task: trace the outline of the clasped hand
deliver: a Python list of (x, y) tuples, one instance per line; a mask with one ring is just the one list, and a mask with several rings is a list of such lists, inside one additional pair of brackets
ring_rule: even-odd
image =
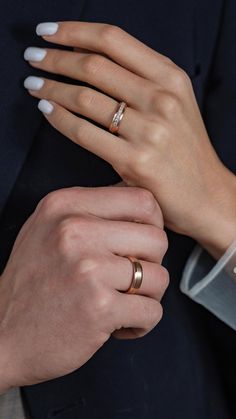
[[(168, 271), (160, 265), (167, 248), (167, 239), (163, 227), (163, 220), (161, 210), (150, 192), (138, 188), (108, 187), (106, 188), (79, 188), (63, 189), (47, 195), (38, 205), (35, 211), (23, 227), (17, 238), (9, 260), (0, 281), (0, 393), (12, 386), (29, 385), (59, 377), (75, 370), (88, 361), (109, 338), (111, 334), (117, 338), (130, 339), (144, 336), (159, 322), (162, 316), (161, 299), (168, 285)], [(130, 285), (132, 277), (132, 265), (126, 256), (130, 255), (139, 258), (142, 264), (144, 277), (142, 285), (135, 295), (125, 293)]]

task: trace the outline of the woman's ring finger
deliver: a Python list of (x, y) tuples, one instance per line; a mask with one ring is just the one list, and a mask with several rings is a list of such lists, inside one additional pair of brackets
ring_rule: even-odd
[[(79, 86), (67, 84), (51, 80), (31, 76), (25, 80), (24, 85), (33, 96), (42, 99), (52, 100), (67, 109), (93, 121), (98, 124), (104, 126), (112, 132), (112, 124), (115, 116), (121, 105), (114, 99), (89, 87)], [(142, 117), (139, 112), (126, 105), (121, 113), (122, 118), (118, 120), (119, 135), (128, 140), (137, 139), (142, 131)], [(117, 131), (117, 126), (116, 128), (113, 132)]]

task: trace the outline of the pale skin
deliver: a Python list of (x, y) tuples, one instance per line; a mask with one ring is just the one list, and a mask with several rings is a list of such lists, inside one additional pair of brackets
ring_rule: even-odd
[[(201, 117), (188, 76), (170, 60), (149, 48), (120, 29), (111, 25), (74, 22), (60, 22), (58, 33), (44, 38), (49, 42), (74, 47), (74, 52), (47, 49), (46, 57), (40, 62), (30, 62), (31, 66), (90, 83), (90, 88), (60, 83), (44, 78), (43, 89), (30, 92), (33, 96), (49, 100), (54, 106), (53, 113), (45, 116), (52, 125), (70, 139), (111, 163), (127, 184), (145, 188), (103, 188), (96, 190), (75, 189), (58, 191), (45, 198), (20, 232), (0, 282), (0, 393), (13, 386), (27, 385), (55, 378), (75, 370), (88, 360), (112, 335), (120, 339), (140, 337), (149, 332), (161, 319), (162, 311), (160, 302), (168, 284), (168, 275), (161, 262), (167, 248), (167, 241), (163, 228), (162, 209), (166, 226), (175, 231), (192, 237), (204, 246), (218, 259), (236, 236), (236, 183), (235, 176), (223, 166), (212, 147)], [(132, 272), (130, 263), (125, 256), (129, 254), (138, 257), (143, 264), (145, 280), (139, 295), (128, 295), (123, 292), (129, 288)], [(121, 124), (118, 138), (107, 131), (118, 102), (125, 100), (128, 106)], [(102, 125), (102, 129), (85, 120), (83, 116)], [(71, 113), (79, 113), (81, 118)]]
[[(56, 44), (74, 47), (74, 51), (62, 51), (55, 48), (45, 49), (46, 55), (42, 61), (29, 63), (34, 67), (88, 83), (92, 87), (84, 87), (61, 83), (44, 78), (44, 86), (38, 91), (29, 90), (33, 96), (49, 100), (54, 108), (51, 114), (46, 115), (49, 122), (58, 130), (73, 141), (108, 161), (121, 176), (127, 184), (139, 186), (149, 189), (159, 202), (164, 215), (165, 225), (174, 231), (191, 237), (200, 243), (217, 259), (221, 256), (236, 237), (236, 177), (222, 163), (213, 149), (201, 116), (188, 75), (171, 60), (151, 49), (119, 28), (105, 24), (78, 22), (60, 22), (56, 34), (43, 37), (47, 41)], [(128, 106), (121, 123), (118, 138), (107, 131), (120, 100), (127, 102)], [(83, 116), (102, 125), (105, 129), (99, 128), (85, 120)], [(93, 86), (98, 88), (100, 92), (94, 91)], [(75, 115), (70, 112), (79, 113), (81, 117)]]
[[(163, 217), (159, 206), (150, 192), (139, 188), (109, 187), (105, 188), (73, 188), (60, 190), (47, 195), (38, 205), (35, 211), (20, 231), (0, 283), (0, 393), (7, 391), (10, 387), (28, 385), (59, 377), (74, 371), (90, 359), (94, 354), (111, 336), (121, 339), (133, 339), (143, 336), (156, 326), (162, 316), (161, 299), (168, 285), (169, 277), (167, 270), (160, 265), (168, 246), (166, 235), (163, 229)], [(132, 273), (132, 265), (126, 255), (131, 255), (139, 259), (143, 267), (144, 279), (141, 290), (137, 290), (137, 295), (125, 293), (131, 285)]]

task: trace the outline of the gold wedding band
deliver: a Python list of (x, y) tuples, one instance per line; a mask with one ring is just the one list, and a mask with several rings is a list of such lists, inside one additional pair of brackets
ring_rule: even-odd
[(133, 275), (131, 284), (129, 288), (126, 292), (127, 293), (132, 294), (136, 293), (137, 289), (140, 289), (143, 279), (143, 269), (141, 264), (139, 260), (133, 257), (129, 256), (126, 257), (131, 261), (133, 268)]
[(127, 105), (125, 102), (121, 102), (118, 106), (118, 108), (114, 115), (111, 123), (109, 129), (110, 132), (114, 134), (117, 134), (119, 129), (119, 126), (123, 118), (125, 110), (127, 106)]

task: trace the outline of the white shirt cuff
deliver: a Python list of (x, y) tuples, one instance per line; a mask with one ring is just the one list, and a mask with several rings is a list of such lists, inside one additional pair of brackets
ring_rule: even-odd
[(235, 240), (225, 253), (217, 263), (208, 253), (199, 246), (196, 247), (188, 260), (185, 267), (180, 284), (181, 291), (193, 300), (203, 306), (224, 322), (229, 326), (236, 330), (236, 242)]

